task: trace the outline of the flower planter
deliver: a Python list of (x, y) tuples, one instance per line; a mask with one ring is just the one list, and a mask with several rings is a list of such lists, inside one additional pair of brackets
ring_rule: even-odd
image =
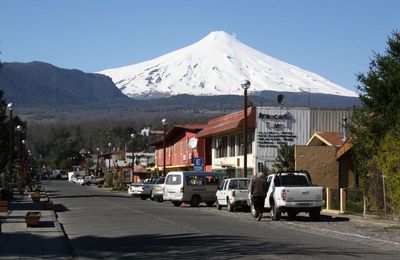
[(7, 212), (8, 210), (8, 201), (6, 200), (0, 200), (0, 212)]
[(40, 202), (40, 198), (41, 198), (40, 194), (32, 194), (31, 197), (33, 202)]
[(41, 217), (41, 213), (39, 212), (27, 212), (25, 216), (25, 220), (27, 227), (35, 227), (39, 225), (40, 217)]
[(50, 200), (43, 202), (43, 209), (46, 210), (52, 210), (53, 208), (53, 202)]

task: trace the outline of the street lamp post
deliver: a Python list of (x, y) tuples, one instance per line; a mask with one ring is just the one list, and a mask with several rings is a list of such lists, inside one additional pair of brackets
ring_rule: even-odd
[(166, 129), (167, 121), (164, 117), (164, 119), (162, 119), (163, 131), (163, 176), (166, 176)]
[(244, 151), (243, 170), (243, 177), (247, 177), (247, 151), (248, 139), (247, 112), (247, 91), (251, 84), (249, 80), (243, 80), (241, 84), (241, 86), (244, 90), (244, 109), (243, 107), (244, 119), (243, 135), (244, 143)]
[(109, 160), (108, 170), (110, 170), (111, 166), (111, 143), (108, 143), (109, 151), (108, 152), (109, 156), (108, 154), (109, 158), (109, 159), (108, 162)]
[[(17, 157), (19, 166), (18, 173), (18, 177), (20, 177), (21, 171), (21, 153), (21, 133), (23, 129), (24, 128), (20, 125), (16, 125), (18, 126), (14, 129), (17, 131)], [(12, 176), (13, 178), (15, 177), (13, 176)]]
[(91, 156), (91, 155), (90, 151), (87, 152), (88, 158), (88, 168), (87, 166), (88, 170), (88, 175), (91, 175), (90, 172)]
[(132, 177), (134, 180), (134, 176), (135, 168), (134, 170), (135, 164), (134, 148), (134, 141), (135, 135), (133, 132), (130, 136), (132, 140)]
[(97, 153), (96, 168), (96, 176), (100, 177), (99, 170), (99, 153), (100, 149), (97, 147), (96, 149)]
[(13, 134), (14, 130), (12, 118), (13, 108), (13, 103), (9, 103), (8, 102), (7, 107), (9, 110), (10, 115), (9, 116), (9, 173), (7, 174), (8, 178), (6, 178), (8, 183), (9, 180), (10, 182), (11, 175), (12, 177), (13, 165), (13, 154), (14, 150), (13, 143)]

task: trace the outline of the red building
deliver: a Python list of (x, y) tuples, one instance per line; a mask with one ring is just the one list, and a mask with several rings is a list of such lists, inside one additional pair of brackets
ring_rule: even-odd
[[(167, 172), (174, 170), (193, 170), (193, 158), (199, 157), (204, 158), (206, 153), (205, 139), (198, 139), (195, 137), (197, 133), (206, 127), (206, 125), (200, 124), (187, 124), (183, 125), (175, 125), (170, 131), (166, 133), (165, 139), (166, 167)], [(155, 147), (155, 171), (162, 174), (163, 170), (163, 140), (153, 144)]]

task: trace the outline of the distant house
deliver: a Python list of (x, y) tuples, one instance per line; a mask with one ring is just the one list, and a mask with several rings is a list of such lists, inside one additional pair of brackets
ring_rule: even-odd
[(148, 126), (147, 128), (143, 128), (140, 132), (140, 135), (145, 136), (149, 136), (150, 134), (150, 129)]

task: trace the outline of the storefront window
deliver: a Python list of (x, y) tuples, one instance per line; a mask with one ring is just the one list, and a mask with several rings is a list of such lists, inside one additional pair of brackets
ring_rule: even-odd
[(242, 134), (238, 134), (238, 140), (239, 150), (239, 154), (238, 154), (239, 156), (244, 154), (244, 147), (243, 143), (244, 145), (243, 139), (244, 139)]
[(220, 138), (216, 138), (216, 158), (228, 157), (227, 156), (227, 137), (218, 137)]
[(234, 157), (235, 155), (235, 135), (233, 135), (229, 137), (229, 148), (230, 146), (229, 155), (230, 157)]
[(248, 140), (247, 153), (250, 154), (252, 153), (252, 144), (254, 140), (254, 133), (253, 131), (249, 131), (248, 134)]

